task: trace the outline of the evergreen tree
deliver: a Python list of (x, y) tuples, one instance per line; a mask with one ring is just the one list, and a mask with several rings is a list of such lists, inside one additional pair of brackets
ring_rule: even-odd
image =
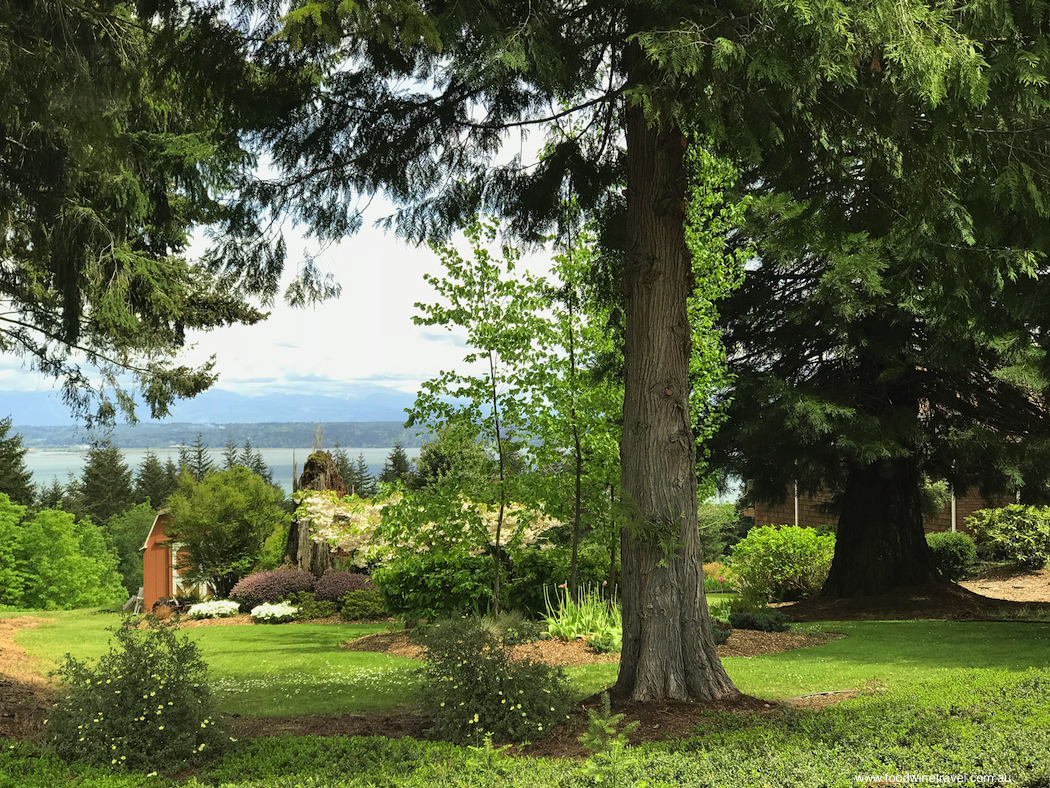
[(166, 501), (178, 486), (179, 480), (181, 474), (179, 465), (169, 456), (165, 462), (164, 467), (165, 490), (167, 493), (164, 500)]
[(359, 497), (366, 498), (373, 498), (378, 492), (375, 478), (371, 473), (362, 452), (358, 457), (354, 464), (354, 477), (357, 488), (356, 493)]
[[(1050, 417), (1042, 405), (1050, 391), (1045, 334), (1050, 326), (1047, 203), (1050, 175), (1039, 162), (1050, 158), (1050, 117), (1042, 106), (1017, 100), (1018, 82), (1006, 77), (1019, 51), (1042, 39), (1020, 15), (1006, 23), (1013, 35), (987, 40), (985, 53), (997, 74), (982, 105), (923, 107), (904, 104), (881, 79), (866, 89), (845, 90), (839, 101), (851, 108), (852, 125), (814, 145), (831, 123), (818, 117), (780, 129), (790, 143), (807, 154), (791, 168), (762, 164), (748, 174), (754, 201), (748, 225), (736, 237), (756, 244), (744, 285), (720, 307), (733, 377), (728, 415), (714, 448), (724, 467), (748, 481), (752, 493), (763, 500), (782, 499), (788, 487), (835, 497), (838, 517), (835, 558), (823, 594), (836, 597), (862, 596), (940, 579), (922, 532), (923, 478), (948, 479), (958, 493), (977, 485), (984, 493), (1046, 488)], [(889, 149), (875, 143), (892, 125), (895, 142)], [(1010, 142), (1003, 141), (1002, 129), (1012, 129)]]
[(6, 306), (0, 318), (0, 350), (26, 358), (35, 369), (62, 382), (65, 399), (79, 416), (110, 422), (118, 409), (133, 416), (135, 388), (156, 418), (166, 415), (173, 399), (193, 396), (214, 383), (213, 362), (194, 369), (175, 363), (188, 330), (259, 321), (265, 316), (215, 280), (205, 265), (180, 259), (193, 226), (218, 220), (226, 211), (220, 197), (249, 156), (237, 129), (248, 106), (236, 97), (252, 92), (249, 69), (235, 36), (229, 35), (216, 10), (182, 0), (160, 4), (101, 0), (87, 4), (50, 0), (5, 0), (0, 3), (0, 40), (5, 41), (0, 84), (0, 297)]
[(269, 483), (273, 484), (273, 471), (265, 462), (260, 450), (253, 450), (250, 441), (246, 439), (243, 451), (239, 454), (238, 464), (261, 476)]
[(89, 449), (78, 488), (79, 504), (87, 515), (97, 524), (103, 524), (113, 516), (131, 507), (135, 499), (132, 481), (132, 473), (125, 462), (121, 451), (107, 439), (97, 443)]
[(400, 482), (408, 484), (412, 474), (411, 462), (400, 441), (396, 441), (385, 462), (379, 477), (380, 482), (389, 483)]
[(137, 471), (135, 483), (135, 503), (149, 502), (155, 509), (163, 508), (168, 498), (174, 490), (177, 484), (177, 472), (172, 461), (168, 459), (171, 469), (167, 470), (161, 463), (156, 453), (148, 449)]
[(237, 443), (230, 437), (228, 437), (223, 450), (223, 470), (229, 470), (233, 467), (238, 464), (239, 457)]
[(334, 445), (331, 455), (334, 463), (349, 494), (360, 494), (359, 492), (361, 485), (356, 473), (356, 469), (346, 453), (345, 449), (341, 448), (337, 440)]
[(24, 459), (28, 449), (22, 447), (22, 436), (16, 433), (8, 436), (12, 422), (11, 417), (0, 419), (0, 493), (6, 493), (13, 502), (24, 505), (32, 505), (34, 498), (34, 487), (31, 480), (32, 475), (26, 468)]
[[(578, 196), (584, 211), (601, 211), (606, 248), (620, 250), (616, 278), (624, 294), (624, 409), (621, 486), (633, 523), (623, 540), (624, 644), (616, 693), (633, 701), (722, 697), (736, 693), (718, 658), (703, 597), (698, 537), (695, 446), (691, 435), (689, 302), (694, 277), (684, 235), (686, 176), (683, 157), (690, 139), (707, 134), (748, 161), (795, 162), (812, 147), (785, 140), (781, 128), (825, 118), (833, 147), (853, 122), (853, 108), (839, 101), (852, 87), (893, 90), (894, 108), (922, 111), (944, 104), (979, 106), (991, 75), (983, 70), (983, 41), (956, 27), (971, 23), (1010, 28), (1011, 4), (997, 2), (990, 13), (961, 14), (917, 0), (879, 0), (863, 4), (717, 4), (693, 2), (463, 2), (444, 4), (389, 3), (362, 15), (357, 5), (304, 0), (269, 16), (255, 16), (257, 41), (286, 41), (289, 53), (337, 70), (304, 102), (262, 133), (280, 177), (249, 186), (243, 208), (262, 227), (264, 215), (288, 209), (322, 238), (338, 238), (360, 227), (357, 198), (381, 191), (399, 207), (391, 221), (404, 238), (439, 240), (484, 208), (509, 214), (511, 233), (535, 241), (555, 224), (566, 189)], [(565, 136), (537, 168), (499, 160), (508, 131), (560, 123), (582, 130)], [(1008, 79), (1030, 106), (1041, 106), (1043, 78), (1016, 64), (1039, 62), (1040, 42), (1001, 61), (995, 79)], [(1041, 35), (1042, 4), (1017, 6), (1024, 35), (1005, 29), (988, 30), (987, 38), (1023, 48)], [(890, 111), (880, 133), (863, 142), (892, 150), (898, 132)], [(233, 232), (223, 239), (231, 253), (244, 246)], [(267, 269), (248, 265), (249, 275)]]
[(37, 488), (36, 504), (39, 508), (46, 509), (58, 508), (61, 507), (66, 497), (66, 489), (55, 477), (52, 480), (51, 484), (47, 486), (41, 486)]
[(216, 467), (207, 446), (204, 444), (202, 435), (199, 431), (193, 445), (189, 447), (183, 445), (179, 449), (179, 459), (180, 469), (188, 473), (195, 481), (200, 482), (209, 474), (215, 471)]

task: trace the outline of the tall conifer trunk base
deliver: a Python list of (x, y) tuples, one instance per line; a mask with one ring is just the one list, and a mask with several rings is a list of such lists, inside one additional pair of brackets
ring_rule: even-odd
[(628, 184), (624, 419), (621, 453), (623, 499), (633, 514), (622, 535), (623, 648), (615, 696), (626, 701), (716, 699), (738, 694), (720, 661), (712, 636), (705, 595), (698, 532), (695, 445), (689, 417), (689, 364), (692, 338), (686, 310), (692, 279), (690, 260), (684, 237), (685, 174), (683, 165), (684, 139), (676, 130), (659, 131), (649, 126), (640, 108), (629, 108), (627, 123)]
[(909, 458), (899, 458), (865, 465), (854, 465), (849, 469), (838, 526), (834, 560), (821, 594), (828, 597), (845, 598), (878, 595), (894, 587), (916, 585), (941, 579), (924, 535), (920, 498), (921, 476), (916, 462)]

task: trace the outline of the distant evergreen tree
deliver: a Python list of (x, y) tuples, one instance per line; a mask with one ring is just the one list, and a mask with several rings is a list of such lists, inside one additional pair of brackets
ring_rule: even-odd
[(180, 466), (175, 463), (173, 459), (169, 456), (166, 461), (164, 467), (164, 472), (166, 487), (168, 494), (165, 499), (170, 496), (171, 492), (177, 489), (180, 475)]
[(115, 515), (127, 510), (134, 504), (135, 496), (132, 481), (132, 474), (119, 448), (113, 446), (108, 438), (95, 444), (88, 452), (87, 460), (82, 473), (79, 488), (80, 506), (96, 525), (101, 525)]
[(273, 471), (265, 462), (260, 450), (253, 450), (250, 441), (246, 439), (243, 451), (240, 454), (236, 464), (240, 465), (263, 477), (269, 484), (273, 485)]
[(355, 463), (354, 468), (355, 481), (357, 485), (356, 493), (359, 497), (366, 498), (370, 498), (375, 496), (377, 492), (376, 480), (371, 473), (365, 460), (363, 453), (360, 453)]
[(230, 437), (228, 437), (224, 447), (223, 454), (224, 463), (223, 470), (229, 470), (239, 463), (238, 447), (235, 441)]
[(209, 473), (216, 471), (216, 466), (206, 445), (204, 444), (202, 435), (199, 431), (192, 447), (180, 447), (179, 452), (180, 464), (199, 484)]
[(353, 463), (350, 460), (345, 450), (336, 442), (331, 453), (333, 461), (348, 492), (349, 493), (355, 493), (360, 486)]
[(37, 489), (36, 504), (40, 509), (51, 509), (61, 507), (66, 496), (66, 489), (55, 477), (52, 480), (51, 484), (47, 486), (40, 486)]
[(11, 417), (0, 419), (0, 492), (6, 493), (14, 503), (28, 506), (34, 502), (34, 487), (31, 474), (26, 468), (24, 460), (27, 450), (22, 445), (22, 436), (16, 433), (8, 437), (12, 422)]
[(177, 488), (177, 469), (169, 458), (168, 462), (171, 466), (172, 474), (161, 463), (157, 454), (148, 449), (136, 474), (134, 498), (136, 504), (143, 503), (148, 501), (154, 509), (162, 508), (170, 495)]
[(379, 476), (379, 482), (392, 483), (398, 481), (408, 484), (412, 473), (411, 463), (400, 441), (396, 441), (389, 455)]

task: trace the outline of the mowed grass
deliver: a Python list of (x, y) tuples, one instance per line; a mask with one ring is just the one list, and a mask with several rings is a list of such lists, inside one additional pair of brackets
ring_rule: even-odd
[[(894, 622), (832, 622), (794, 626), (794, 631), (823, 631), (844, 633), (847, 637), (818, 646), (749, 658), (725, 658), (724, 665), (739, 689), (746, 694), (771, 699), (872, 686), (898, 687), (946, 677), (961, 669), (1021, 671), (1045, 665), (1050, 649), (1050, 624), (982, 622), (898, 621)], [(380, 654), (348, 651), (339, 647), (342, 642), (386, 629), (386, 625), (344, 625), (293, 624), (194, 628), (181, 631), (201, 645), (221, 710), (248, 716), (270, 716), (350, 712), (377, 712), (412, 704), (419, 662)], [(35, 614), (54, 622), (17, 633), (17, 641), (36, 659), (42, 674), (57, 667), (66, 651), (83, 660), (94, 660), (107, 651), (111, 628), (120, 623), (117, 615), (95, 615), (87, 611)], [(614, 684), (618, 668), (615, 663), (566, 668), (578, 697), (585, 698)]]
[[(377, 653), (355, 652), (340, 648), (340, 643), (387, 629), (386, 624), (306, 624), (223, 626), (183, 629), (179, 631), (199, 644), (208, 666), (219, 710), (249, 716), (278, 716), (342, 712), (363, 713), (382, 711), (412, 703), (419, 662)], [(42, 674), (58, 668), (67, 652), (80, 660), (94, 661), (108, 651), (112, 628), (120, 625), (120, 616), (79, 611), (34, 614), (54, 622), (18, 632), (15, 639), (35, 659)]]

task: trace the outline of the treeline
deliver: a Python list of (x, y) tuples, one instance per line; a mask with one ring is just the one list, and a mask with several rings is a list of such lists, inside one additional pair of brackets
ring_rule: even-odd
[[(294, 448), (312, 445), (318, 424), (311, 422), (203, 424), (185, 423), (142, 423), (132, 425), (118, 423), (103, 434), (74, 426), (17, 426), (24, 446), (33, 448), (70, 446), (96, 443), (105, 439), (118, 448), (142, 448), (192, 444), (199, 434), (208, 446), (222, 446), (230, 441), (242, 445), (247, 442), (257, 447), (274, 448)], [(419, 428), (405, 429), (401, 422), (325, 422), (323, 426), (326, 446), (337, 443), (343, 446), (366, 448), (388, 447), (398, 443), (407, 448), (419, 448), (427, 436), (417, 434)]]

